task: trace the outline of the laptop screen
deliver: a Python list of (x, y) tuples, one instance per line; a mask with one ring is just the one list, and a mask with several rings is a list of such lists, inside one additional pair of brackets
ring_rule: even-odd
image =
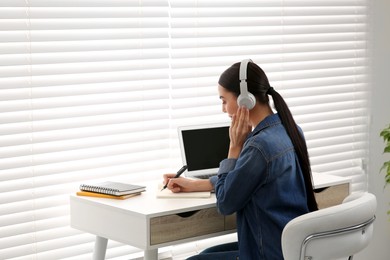
[(229, 126), (225, 124), (224, 125), (218, 124), (220, 125), (212, 125), (190, 126), (179, 128), (179, 136), (183, 163), (188, 166), (188, 171), (185, 176), (192, 176), (190, 175), (217, 173), (219, 167), (219, 163), (224, 159), (227, 158), (230, 141), (229, 134)]

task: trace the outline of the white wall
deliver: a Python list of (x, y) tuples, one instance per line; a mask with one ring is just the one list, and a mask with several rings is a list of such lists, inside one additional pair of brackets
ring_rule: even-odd
[(356, 255), (354, 259), (359, 260), (375, 259), (376, 260), (386, 260), (390, 259), (390, 217), (386, 213), (390, 208), (390, 185), (384, 190), (384, 173), (379, 173), (380, 168), (385, 160), (389, 160), (389, 155), (383, 155), (384, 142), (379, 136), (380, 130), (390, 123), (390, 14), (390, 0), (373, 0), (371, 13), (372, 15), (372, 25), (371, 30), (373, 41), (372, 50), (373, 48), (372, 71), (371, 115), (370, 138), (368, 172), (368, 190), (376, 195), (378, 204), (376, 219), (374, 230), (374, 237), (367, 249)]

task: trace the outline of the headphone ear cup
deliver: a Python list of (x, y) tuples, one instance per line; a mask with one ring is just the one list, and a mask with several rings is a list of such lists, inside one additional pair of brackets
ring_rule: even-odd
[(242, 95), (241, 93), (238, 97), (237, 102), (240, 107), (244, 106), (245, 107), (250, 110), (254, 107), (256, 103), (256, 99), (254, 95), (248, 92), (248, 94), (246, 95)]
[(245, 59), (247, 60), (243, 60), (240, 64), (239, 71), (240, 93), (238, 97), (237, 102), (239, 106), (240, 107), (244, 106), (250, 110), (251, 109), (256, 105), (256, 100), (255, 96), (248, 91), (247, 82), (247, 71), (248, 63), (253, 61), (250, 59)]

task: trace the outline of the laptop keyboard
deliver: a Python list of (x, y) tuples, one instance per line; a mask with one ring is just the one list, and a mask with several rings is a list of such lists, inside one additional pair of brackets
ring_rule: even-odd
[(201, 179), (208, 179), (213, 176), (216, 176), (216, 174), (206, 174), (202, 175), (197, 175), (196, 178)]

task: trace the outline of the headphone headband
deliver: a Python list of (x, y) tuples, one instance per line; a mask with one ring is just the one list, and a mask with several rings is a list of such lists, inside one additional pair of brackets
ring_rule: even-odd
[(247, 84), (247, 71), (248, 63), (253, 61), (250, 59), (246, 59), (242, 61), (241, 60), (239, 72), (240, 89), (240, 93), (246, 95), (244, 94), (248, 93)]

